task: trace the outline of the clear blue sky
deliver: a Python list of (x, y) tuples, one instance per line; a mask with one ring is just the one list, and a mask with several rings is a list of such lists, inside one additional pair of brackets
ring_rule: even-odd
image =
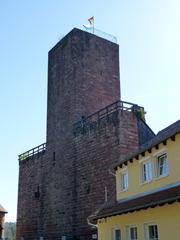
[(84, 0), (69, 1), (61, 0), (43, 0), (35, 1), (13, 0), (0, 1), (0, 108), (1, 112), (0, 127), (1, 191), (0, 203), (8, 210), (7, 221), (15, 221), (16, 217), (18, 177), (18, 164), (17, 155), (44, 142), (46, 138), (47, 66), (47, 54), (49, 49), (64, 35), (74, 27), (80, 27), (87, 22), (87, 18), (95, 15), (95, 27), (116, 36), (120, 45), (121, 88), (122, 99), (144, 106), (147, 112), (146, 119), (151, 128), (156, 132), (180, 118), (180, 111), (178, 106), (180, 102), (180, 12), (180, 0), (113, 0), (109, 1), (95, 0), (88, 1)]

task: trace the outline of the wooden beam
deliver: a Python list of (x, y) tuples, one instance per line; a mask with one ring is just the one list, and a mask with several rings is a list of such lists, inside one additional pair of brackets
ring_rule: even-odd
[(170, 138), (172, 139), (170, 140), (175, 141), (175, 135)]
[(145, 152), (143, 152), (140, 154), (144, 157), (145, 156)]
[(159, 145), (158, 144), (155, 146), (156, 150), (160, 149), (159, 148)]

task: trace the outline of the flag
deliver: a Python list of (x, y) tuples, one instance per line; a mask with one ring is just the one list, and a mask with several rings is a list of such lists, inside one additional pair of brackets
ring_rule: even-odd
[(94, 24), (94, 16), (92, 16), (92, 17), (88, 19), (88, 20), (91, 26), (92, 25)]

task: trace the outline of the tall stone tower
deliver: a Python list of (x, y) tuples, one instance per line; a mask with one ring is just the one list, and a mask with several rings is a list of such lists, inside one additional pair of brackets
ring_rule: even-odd
[(83, 116), (87, 116), (112, 103), (120, 99), (119, 63), (119, 46), (116, 44), (78, 29), (73, 29), (70, 33), (61, 40), (55, 47), (50, 50), (49, 55), (48, 80), (48, 101), (47, 124), (47, 142), (52, 144), (57, 143), (59, 146), (64, 138), (72, 127), (72, 124), (79, 120)]
[(148, 139), (152, 137), (153, 133), (139, 115), (141, 108), (136, 105), (120, 101), (119, 58), (119, 45), (87, 32), (78, 29), (74, 29), (49, 51), (48, 76), (48, 99), (47, 122), (47, 143), (37, 147), (19, 156), (19, 183), (17, 229), (17, 239), (78, 239), (83, 240), (92, 239), (92, 234), (96, 234), (96, 228), (88, 220), (88, 216), (99, 208), (107, 201), (114, 197), (115, 181), (114, 176), (110, 175), (108, 170), (110, 166), (116, 162), (120, 156), (128, 154)]

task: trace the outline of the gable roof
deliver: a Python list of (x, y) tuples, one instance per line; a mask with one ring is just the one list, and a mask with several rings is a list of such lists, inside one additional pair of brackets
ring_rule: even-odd
[(144, 153), (146, 151), (151, 149), (161, 143), (166, 141), (170, 138), (172, 138), (174, 140), (176, 134), (180, 133), (180, 120), (177, 121), (164, 129), (158, 132), (158, 134), (153, 137), (155, 138), (153, 138), (146, 143), (142, 145), (136, 150), (131, 154), (124, 157), (120, 159), (118, 163), (112, 167), (116, 170), (118, 166), (122, 165), (122, 164), (126, 163), (130, 160), (139, 155)]

